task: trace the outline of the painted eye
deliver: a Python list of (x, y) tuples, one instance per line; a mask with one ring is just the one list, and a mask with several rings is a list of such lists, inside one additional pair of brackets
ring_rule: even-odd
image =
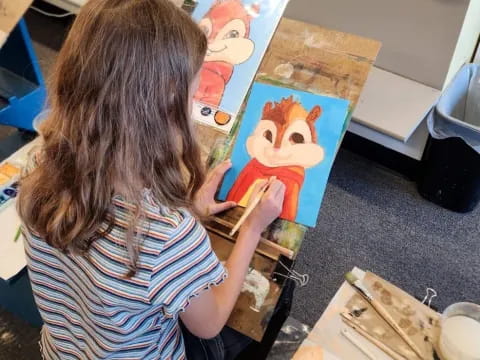
[(230, 30), (224, 37), (224, 39), (235, 38), (239, 38), (240, 36), (240, 35), (239, 31), (235, 30)]
[(294, 134), (290, 135), (289, 140), (291, 144), (300, 144), (305, 143), (304, 136), (302, 134), (298, 133), (292, 133)]
[(273, 141), (273, 136), (271, 131), (270, 130), (266, 130), (263, 134), (263, 135), (271, 144)]

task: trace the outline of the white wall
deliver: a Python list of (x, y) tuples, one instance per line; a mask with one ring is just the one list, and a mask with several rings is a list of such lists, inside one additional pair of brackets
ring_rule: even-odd
[(472, 61), (472, 56), (478, 43), (480, 34), (480, 0), (471, 0), (467, 12), (456, 47), (454, 55), (451, 62), (449, 71), (445, 79), (444, 88), (448, 85), (461, 66), (466, 63)]
[(469, 2), (468, 0), (291, 0), (287, 8), (285, 16), (330, 28), (357, 34), (379, 40), (384, 44), (375, 65), (384, 69), (438, 89), (442, 89), (453, 55)]

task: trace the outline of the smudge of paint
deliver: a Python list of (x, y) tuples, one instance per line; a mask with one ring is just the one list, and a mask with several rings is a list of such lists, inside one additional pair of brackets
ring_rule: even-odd
[(203, 107), (201, 110), (201, 114), (204, 116), (206, 116), (210, 115), (212, 111), (211, 108), (207, 107)]
[(406, 328), (410, 327), (412, 324), (412, 322), (408, 319), (402, 318), (401, 320), (400, 318), (399, 325), (400, 327), (405, 329)]
[(407, 316), (411, 316), (415, 315), (416, 311), (413, 309), (412, 309), (410, 305), (404, 305), (401, 310), (404, 315)]
[(377, 281), (375, 281), (373, 285), (373, 290), (377, 291), (381, 289), (382, 289), (382, 285)]
[(228, 124), (231, 119), (231, 117), (230, 115), (226, 113), (221, 111), (217, 111), (214, 116), (214, 118), (215, 122), (219, 125), (224, 125)]
[(407, 331), (407, 335), (412, 336), (414, 336), (418, 331), (418, 329), (414, 327), (410, 327)]
[(244, 282), (242, 287), (241, 292), (249, 292), (254, 296), (255, 300), (255, 305), (250, 307), (253, 311), (259, 312), (264, 303), (267, 296), (270, 290), (269, 280), (258, 271), (253, 268), (247, 275)]
[(381, 293), (381, 300), (384, 304), (388, 305), (392, 305), (393, 304), (392, 299), (391, 293), (388, 291), (384, 289)]
[(373, 331), (373, 333), (380, 337), (383, 337), (385, 335), (386, 331), (383, 327), (380, 327), (376, 326), (378, 327), (374, 327), (372, 331)]
[(284, 78), (289, 79), (292, 75), (294, 71), (294, 69), (293, 65), (289, 63), (284, 63), (286, 64), (281, 64), (275, 67), (274, 72), (277, 75)]
[(17, 191), (13, 188), (7, 188), (3, 190), (3, 193), (7, 196), (12, 197), (16, 197), (17, 193)]
[(360, 317), (367, 309), (365, 306), (364, 308), (356, 309), (355, 309), (350, 313), (355, 317)]
[(305, 30), (303, 35), (305, 39), (304, 44), (308, 47), (317, 48), (319, 49), (328, 47), (329, 43), (328, 42), (321, 39), (316, 39), (314, 35)]
[(0, 336), (0, 342), (4, 344), (7, 344), (13, 342), (14, 337), (13, 333), (12, 333), (8, 331), (4, 331)]

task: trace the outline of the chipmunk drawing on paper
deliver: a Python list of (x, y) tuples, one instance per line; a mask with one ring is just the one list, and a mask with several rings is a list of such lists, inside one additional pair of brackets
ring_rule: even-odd
[(242, 206), (246, 206), (250, 195), (256, 182), (275, 176), (286, 185), (285, 198), (281, 218), (292, 221), (296, 219), (300, 191), (304, 182), (305, 170), (318, 164), (324, 159), (324, 149), (317, 142), (318, 138), (314, 124), (321, 114), (321, 108), (317, 105), (308, 111), (290, 95), (288, 99), (283, 98), (279, 103), (266, 102), (262, 112), (262, 117), (253, 133), (248, 138), (246, 142), (247, 151), (252, 160), (243, 168), (227, 196), (227, 200), (235, 201)]
[(250, 28), (250, 24), (252, 17), (258, 14), (259, 9), (258, 5), (245, 6), (240, 0), (217, 0), (200, 22), (199, 25), (204, 31), (208, 40), (208, 46), (204, 62), (200, 74), (200, 81), (198, 89), (194, 97), (196, 100), (209, 105), (218, 106), (222, 99), (225, 88), (231, 77), (235, 66), (244, 62), (250, 58), (254, 51), (254, 42), (249, 38)]

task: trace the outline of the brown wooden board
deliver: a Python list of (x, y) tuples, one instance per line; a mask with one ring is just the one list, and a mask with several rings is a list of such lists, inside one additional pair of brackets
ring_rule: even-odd
[[(262, 338), (281, 292), (280, 286), (271, 279), (271, 275), (276, 265), (276, 261), (255, 252), (250, 265), (252, 271), (258, 271), (264, 278), (268, 280), (268, 289), (264, 291), (267, 294), (261, 302), (261, 306), (259, 306), (255, 297), (251, 291), (242, 291), (238, 299), (235, 307), (228, 321), (227, 325), (247, 336), (259, 342)], [(232, 250), (234, 243), (224, 238), (213, 232), (209, 231), (210, 238), (214, 249), (220, 261), (226, 261)], [(249, 278), (247, 274), (247, 283)], [(261, 286), (263, 284), (256, 284)]]
[(352, 110), (357, 103), (362, 89), (381, 46), (377, 41), (312, 25), (289, 19), (283, 18), (263, 60), (255, 80), (306, 91), (323, 95), (329, 95), (349, 100)]
[[(367, 272), (362, 283), (368, 288), (375, 299), (379, 300), (388, 312), (421, 351), (424, 359), (433, 360), (433, 350), (438, 338), (440, 329), (439, 321), (440, 315), (397, 287), (372, 273)], [(383, 343), (396, 353), (407, 359), (420, 359), (407, 344), (383, 319), (367, 301), (356, 293), (347, 304), (346, 309), (352, 316), (352, 321), (371, 336)]]

